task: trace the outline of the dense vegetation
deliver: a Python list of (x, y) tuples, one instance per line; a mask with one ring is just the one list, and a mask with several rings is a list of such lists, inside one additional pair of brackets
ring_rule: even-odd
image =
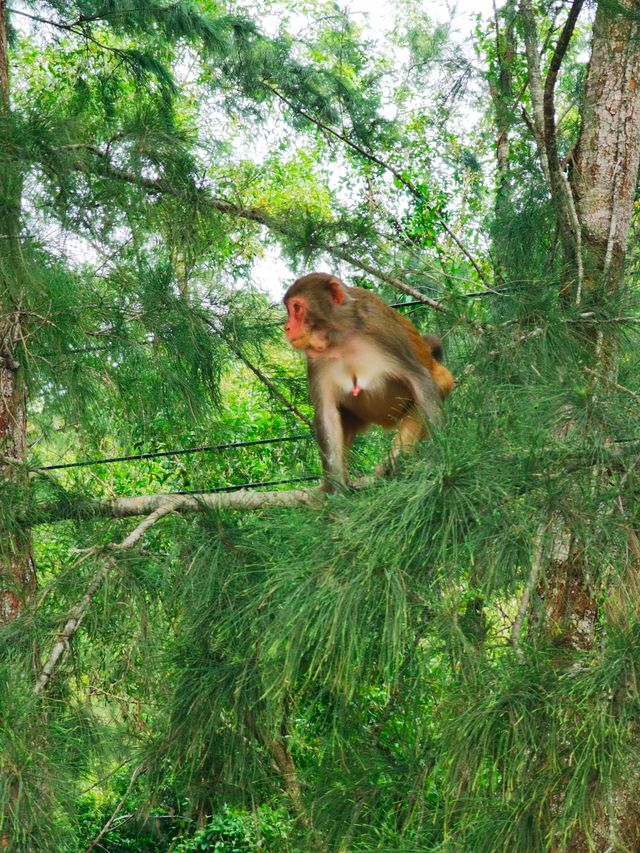
[[(175, 2), (171, 0), (25, 0), (9, 9), (0, 1), (0, 848), (12, 851), (436, 851), (633, 851), (640, 845), (638, 736), (640, 635), (638, 258), (636, 191), (640, 153), (640, 19), (636, 0), (557, 4), (507, 0), (463, 42), (454, 24), (434, 22), (414, 0), (389, 5), (389, 32), (331, 4)], [(352, 493), (309, 499), (291, 492), (319, 474), (302, 362), (284, 345), (279, 297), (296, 275), (322, 268), (376, 292), (444, 340), (446, 360), (457, 380), (444, 427), (401, 463), (397, 476)], [(389, 445), (381, 435), (358, 442), (353, 467), (370, 473)], [(259, 484), (252, 509), (211, 497), (242, 484)], [(196, 495), (190, 506), (145, 498), (162, 493)]]

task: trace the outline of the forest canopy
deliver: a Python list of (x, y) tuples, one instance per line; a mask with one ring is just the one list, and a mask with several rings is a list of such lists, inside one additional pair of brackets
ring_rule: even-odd
[[(208, 0), (0, 0), (0, 849), (12, 851), (385, 851), (631, 851), (640, 848), (638, 733), (640, 633), (638, 176), (640, 157), (640, 8), (637, 0), (504, 1), (451, 19), (416, 0), (396, 0), (368, 13), (326, 2), (213, 3)], [(357, 439), (352, 464), (360, 488), (323, 494), (304, 363), (284, 341), (282, 295), (297, 275), (325, 271), (381, 297), (423, 331), (438, 334), (456, 383), (443, 424), (400, 462), (392, 478), (374, 476), (392, 441), (382, 431)]]

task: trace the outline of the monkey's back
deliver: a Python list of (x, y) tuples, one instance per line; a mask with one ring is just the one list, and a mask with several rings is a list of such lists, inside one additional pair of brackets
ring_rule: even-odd
[(407, 349), (410, 353), (409, 358), (417, 358), (418, 362), (430, 372), (444, 400), (455, 387), (455, 382), (449, 370), (434, 357), (434, 350), (438, 350), (438, 357), (442, 358), (442, 344), (436, 336), (430, 335), (422, 336), (411, 322), (376, 295), (361, 288), (351, 287), (348, 294), (356, 300), (357, 312), (366, 312), (368, 325), (373, 317), (377, 323), (376, 338), (384, 345), (386, 341), (389, 351), (396, 351), (399, 341), (405, 340)]

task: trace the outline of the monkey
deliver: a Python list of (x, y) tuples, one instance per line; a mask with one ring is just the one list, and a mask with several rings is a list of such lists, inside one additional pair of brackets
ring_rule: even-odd
[(392, 309), (378, 296), (361, 288), (348, 286), (335, 276), (324, 273), (311, 273), (297, 279), (287, 290), (283, 299), (288, 315), (284, 332), (290, 344), (306, 355), (308, 380), (314, 412), (314, 429), (322, 460), (325, 491), (348, 486), (347, 456), (355, 436), (373, 424), (398, 429), (388, 461), (376, 473), (389, 473), (399, 453), (408, 450), (427, 434), (426, 423), (437, 428), (442, 423), (442, 403), (454, 387), (454, 377), (442, 363), (442, 344), (435, 335), (422, 336), (409, 320)]

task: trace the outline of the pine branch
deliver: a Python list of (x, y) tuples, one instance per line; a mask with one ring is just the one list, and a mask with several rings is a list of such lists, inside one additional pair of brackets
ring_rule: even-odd
[(138, 777), (144, 773), (147, 768), (144, 761), (134, 769), (127, 787), (123, 795), (113, 812), (96, 837), (92, 840), (87, 848), (87, 853), (89, 853), (99, 845), (103, 837), (109, 832), (126, 801)]
[(410, 296), (433, 309), (450, 316), (453, 316), (449, 310), (439, 302), (430, 298), (394, 276), (387, 274), (367, 263), (359, 260), (348, 253), (339, 248), (331, 249), (327, 247), (326, 251), (330, 251), (334, 256), (339, 258), (382, 281), (389, 284), (396, 289)]
[(279, 400), (301, 421), (310, 428), (313, 429), (313, 422), (303, 414), (292, 401), (287, 398), (264, 373), (249, 360), (243, 353), (236, 349), (233, 349), (234, 354), (252, 371), (259, 381), (263, 383), (273, 396)]
[[(68, 649), (70, 641), (79, 628), (94, 597), (103, 582), (116, 565), (113, 559), (105, 559), (103, 563), (92, 579), (84, 595), (69, 613), (65, 626), (42, 669), (34, 690), (36, 695), (41, 693), (47, 686), (64, 653)], [(143, 537), (147, 530), (165, 515), (173, 511), (171, 504), (164, 504), (157, 508), (120, 543), (112, 544), (107, 547), (111, 550), (124, 550), (132, 547)], [(98, 553), (98, 549), (93, 548), (86, 552), (84, 558)]]
[(415, 658), (415, 654), (421, 641), (426, 634), (429, 624), (429, 619), (432, 615), (429, 610), (425, 610), (421, 617), (412, 643), (405, 655), (398, 669), (396, 676), (396, 682), (391, 691), (386, 705), (379, 720), (373, 728), (374, 739), (374, 743), (378, 748), (381, 744), (382, 731), (392, 714), (399, 698), (401, 694), (403, 679)]
[[(160, 179), (150, 178), (132, 173), (114, 166), (109, 162), (107, 153), (92, 145), (77, 145), (72, 148), (80, 148), (94, 154), (100, 161), (96, 171), (103, 176), (134, 185), (153, 192), (178, 198), (192, 204), (194, 200), (194, 192), (183, 191)], [(254, 222), (267, 227), (270, 231), (290, 239), (296, 236), (295, 232), (284, 223), (262, 209), (252, 206), (235, 204), (227, 200), (210, 196), (204, 190), (196, 189), (197, 202), (229, 216)], [(342, 249), (331, 244), (320, 241), (315, 241), (316, 248), (342, 260), (422, 302), (437, 311), (450, 314), (446, 307), (396, 278), (385, 273), (367, 262), (361, 261)], [(88, 173), (92, 171), (85, 161), (77, 161), (73, 167), (78, 171)]]
[[(154, 523), (168, 513), (203, 513), (227, 510), (248, 511), (272, 508), (289, 508), (320, 503), (325, 494), (321, 486), (312, 488), (262, 492), (249, 489), (240, 489), (234, 492), (220, 493), (205, 492), (190, 494), (171, 493), (157, 494), (146, 494), (93, 501), (82, 507), (70, 507), (66, 504), (55, 504), (47, 506), (32, 524), (48, 524), (71, 518), (104, 518), (121, 519), (159, 514), (154, 517)], [(379, 478), (371, 476), (363, 476), (349, 482), (350, 490), (360, 490), (374, 485)], [(114, 545), (112, 550), (121, 550), (121, 545)], [(141, 537), (136, 535), (136, 542)], [(141, 532), (146, 532), (147, 526)]]
[(442, 216), (431, 206), (426, 203), (424, 197), (410, 180), (406, 176), (391, 165), (338, 131), (313, 116), (304, 109), (297, 106), (270, 83), (263, 81), (263, 85), (279, 98), (294, 112), (316, 126), (324, 132), (340, 141), (369, 161), (376, 164), (392, 175), (436, 218), (443, 229), (473, 266), (476, 272), (485, 285), (490, 286), (487, 278), (470, 252), (458, 237), (449, 227)]

